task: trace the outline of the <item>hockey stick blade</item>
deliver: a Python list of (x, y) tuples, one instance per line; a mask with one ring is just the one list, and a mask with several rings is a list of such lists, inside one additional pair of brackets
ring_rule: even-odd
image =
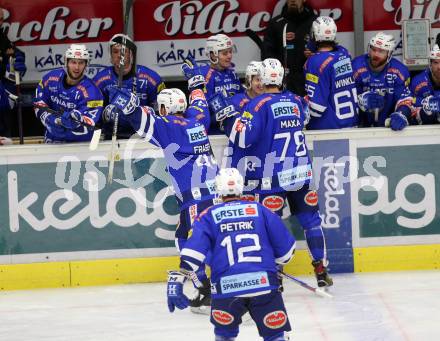
[(293, 276), (282, 271), (278, 271), (282, 276), (291, 280), (295, 283), (312, 292), (321, 297), (332, 298), (333, 298), (333, 296), (327, 292), (322, 289), (318, 288), (316, 288), (300, 280)]
[(89, 150), (92, 151), (96, 150), (99, 144), (101, 135), (101, 129), (95, 129), (93, 133), (93, 135), (89, 145)]

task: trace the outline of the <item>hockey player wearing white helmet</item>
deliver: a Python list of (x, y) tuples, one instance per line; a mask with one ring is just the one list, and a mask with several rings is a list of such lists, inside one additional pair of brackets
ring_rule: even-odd
[[(305, 141), (303, 130), (308, 118), (308, 108), (305, 100), (289, 91), (283, 91), (284, 69), (279, 60), (272, 58), (267, 58), (260, 64), (260, 79), (264, 90), (262, 94), (255, 97), (248, 102), (239, 116), (227, 120), (225, 131), (229, 138), (228, 153), (229, 157), (226, 164), (238, 168), (241, 173), (245, 175), (246, 184), (245, 196), (261, 203), (280, 216), (286, 201), (290, 202), (291, 214), (295, 214), (304, 230), (309, 249), (313, 257), (313, 265), (315, 269), (319, 286), (332, 286), (332, 281), (327, 272), (327, 264), (325, 244), (317, 202), (312, 203), (307, 198), (311, 197), (316, 198), (317, 194), (310, 186), (312, 179), (311, 163)], [(303, 169), (302, 176), (293, 175), (299, 168)], [(219, 109), (222, 117), (225, 109)]]
[(368, 45), (368, 51), (366, 54), (359, 56), (353, 60), (354, 77), (359, 97), (358, 98), (360, 113), (360, 124), (362, 127), (379, 126), (384, 126), (390, 122), (391, 129), (396, 130), (400, 130), (407, 126), (412, 115), (413, 110), (411, 93), (409, 88), (410, 76), (407, 67), (392, 56), (395, 46), (395, 40), (393, 36), (383, 32), (379, 32), (372, 37)]
[[(150, 107), (139, 104), (139, 99), (136, 94), (125, 89), (113, 88), (110, 93), (111, 104), (106, 107), (106, 111), (111, 120), (116, 111), (122, 112), (119, 116), (125, 116), (126, 120), (132, 125), (132, 129), (151, 143), (163, 149), (168, 170), (171, 177), (176, 199), (179, 206), (180, 216), (176, 232), (176, 245), (179, 251), (183, 248), (190, 234), (191, 226), (197, 216), (200, 212), (213, 204), (215, 197), (215, 177), (218, 171), (218, 166), (213, 154), (207, 131), (210, 121), (209, 110), (203, 90), (205, 81), (199, 70), (198, 65), (193, 61), (186, 60), (182, 67), (190, 92), (188, 103), (185, 95), (181, 90), (173, 88), (161, 90), (157, 98), (158, 114)], [(195, 283), (198, 288), (198, 295), (190, 303), (196, 312), (204, 312), (210, 304), (210, 284), (203, 267), (198, 271)]]
[[(140, 104), (152, 107), (156, 107), (156, 101), (158, 93), (166, 87), (158, 73), (148, 67), (136, 64), (136, 56), (137, 48), (135, 43), (129, 36), (121, 34), (116, 34), (109, 40), (109, 52), (111, 65), (100, 71), (93, 79), (102, 92), (107, 105), (109, 102), (109, 97), (110, 89), (118, 85), (118, 78), (121, 56), (122, 45), (125, 41), (126, 46), (124, 60), (122, 87), (136, 94), (140, 101)], [(118, 122), (118, 138), (128, 138), (135, 133), (130, 124), (123, 115)], [(104, 123), (103, 127), (106, 140), (110, 139), (113, 131), (113, 121), (103, 114)]]
[[(287, 264), (293, 257), (295, 249), (295, 239), (282, 222), (281, 218), (259, 203), (245, 201), (240, 198), (244, 185), (242, 177), (236, 168), (221, 169), (216, 179), (216, 186), (222, 202), (207, 209), (200, 214), (193, 225), (193, 232), (180, 255), (180, 269), (169, 271), (167, 290), (167, 303), (170, 312), (188, 307), (189, 301), (183, 291), (184, 282), (206, 262), (211, 266), (212, 295), (211, 322), (214, 326), (215, 341), (234, 341), (239, 333), (239, 329), (244, 313), (249, 312), (257, 327), (260, 337), (266, 341), (290, 341), (288, 333), (291, 329), (289, 319), (279, 287), (279, 280), (277, 274), (277, 266)], [(247, 255), (252, 251), (252, 256)]]
[(91, 60), (90, 54), (85, 45), (73, 44), (66, 50), (64, 57), (64, 68), (51, 71), (44, 75), (36, 90), (36, 96), (34, 100), (35, 112), (37, 117), (46, 128), (45, 137), (45, 142), (50, 143), (85, 141), (90, 141), (93, 134), (93, 127), (99, 121), (103, 107), (103, 97), (100, 91), (94, 83), (85, 75), (85, 71)]
[(435, 43), (430, 52), (430, 66), (426, 69), (414, 77), (411, 82), (410, 89), (415, 98), (416, 116), (416, 122), (419, 124), (440, 124), (440, 47)]
[(351, 57), (347, 50), (336, 42), (337, 27), (332, 17), (322, 16), (316, 19), (312, 25), (312, 29), (311, 38), (316, 46), (317, 52), (308, 59), (305, 65), (306, 88), (309, 102), (310, 120), (306, 129), (334, 129), (356, 127), (358, 124), (358, 114), (356, 89), (354, 84)]
[[(221, 93), (228, 97), (231, 97), (236, 94), (244, 91), (239, 78), (234, 69), (234, 64), (232, 63), (232, 59), (235, 47), (230, 37), (224, 34), (218, 34), (208, 37), (206, 43), (205, 52), (209, 62), (209, 65), (204, 65), (200, 67), (200, 72), (204, 77), (206, 81), (206, 96), (208, 101), (217, 94)], [(209, 130), (209, 134), (222, 134), (223, 132), (219, 124), (214, 118), (214, 115), (211, 111), (211, 125)]]

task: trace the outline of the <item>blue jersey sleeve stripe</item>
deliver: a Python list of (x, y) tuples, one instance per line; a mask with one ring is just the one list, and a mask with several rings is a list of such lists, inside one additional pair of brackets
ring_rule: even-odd
[(203, 262), (206, 256), (204, 254), (192, 249), (186, 248), (184, 248), (181, 252), (181, 256), (186, 256), (192, 258), (201, 262)]
[(288, 252), (284, 255), (281, 257), (275, 259), (276, 263), (281, 264), (286, 264), (290, 261), (293, 256), (294, 252), (296, 248), (296, 242), (294, 242), (292, 246)]
[[(152, 138), (154, 131), (154, 124), (155, 120), (153, 115), (149, 115), (151, 114), (147, 112), (149, 110), (143, 107), (142, 109), (142, 113), (140, 126), (138, 130), (137, 131), (138, 135), (143, 136), (146, 140), (150, 140)], [(147, 127), (147, 122), (148, 124), (148, 130)]]
[(180, 268), (185, 269), (190, 271), (194, 271), (194, 272), (198, 270), (202, 263), (196, 263), (198, 264), (189, 261), (189, 260), (182, 257), (181, 260)]

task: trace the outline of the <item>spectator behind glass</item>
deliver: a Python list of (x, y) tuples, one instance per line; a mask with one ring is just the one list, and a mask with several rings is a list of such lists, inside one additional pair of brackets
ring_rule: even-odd
[[(305, 95), (305, 80), (303, 71), (303, 67), (308, 55), (310, 55), (310, 51), (304, 48), (308, 40), (312, 24), (317, 17), (310, 6), (305, 5), (306, 0), (287, 0), (286, 4), (283, 8), (281, 15), (274, 17), (269, 23), (264, 38), (261, 59), (271, 58), (275, 58), (281, 61), (288, 71), (286, 76), (287, 88), (296, 94), (303, 96)], [(287, 65), (285, 65), (285, 52), (283, 46), (283, 30), (286, 29), (286, 49)]]

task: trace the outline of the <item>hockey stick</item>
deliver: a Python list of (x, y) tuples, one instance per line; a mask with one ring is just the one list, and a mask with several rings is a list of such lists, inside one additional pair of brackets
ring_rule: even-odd
[(263, 43), (261, 39), (257, 34), (256, 32), (250, 29), (247, 29), (245, 32), (246, 35), (257, 45), (261, 52), (263, 49)]
[[(83, 126), (87, 127), (89, 129), (93, 129), (93, 135), (89, 145), (89, 150), (92, 151), (96, 150), (100, 140), (102, 130), (101, 129), (101, 128), (94, 125), (91, 125), (85, 122), (80, 122), (76, 120), (74, 120)], [(34, 103), (34, 108), (41, 109), (43, 109), (48, 112), (55, 115), (59, 116), (63, 115), (63, 112), (60, 112), (52, 109), (46, 106), (36, 105)], [(59, 119), (56, 123), (61, 126), (61, 122)]]
[(18, 126), (19, 134), (19, 138), (20, 144), (24, 144), (23, 123), (22, 109), (21, 94), (21, 87), (20, 76), (19, 71), (15, 70), (14, 67), (15, 60), (16, 59), (11, 56), (10, 58), (10, 62), (11, 72), (15, 74), (16, 93), (17, 101)]
[(300, 280), (293, 276), (282, 271), (277, 271), (283, 276), (291, 280), (295, 283), (303, 287), (308, 290), (312, 291), (313, 292), (317, 295), (322, 297), (333, 298), (333, 296), (322, 289), (313, 287), (306, 283)]
[(284, 71), (283, 84), (283, 88), (286, 89), (286, 85), (287, 77), (289, 73), (289, 69), (287, 65), (287, 26), (288, 24), (287, 23), (284, 25), (282, 39), (283, 37), (283, 63)]
[[(120, 52), (120, 57), (118, 73), (118, 87), (122, 88), (123, 73), (125, 64), (126, 43), (127, 45), (126, 36), (128, 29), (128, 24), (130, 13), (134, 0), (126, 0), (126, 5), (124, 14), (123, 33), (122, 42)], [(117, 134), (119, 117), (119, 113), (117, 111), (115, 114), (112, 134), (110, 158), (109, 162), (109, 167), (107, 181), (108, 184), (111, 184), (113, 179), (114, 164), (116, 156), (115, 153)]]

